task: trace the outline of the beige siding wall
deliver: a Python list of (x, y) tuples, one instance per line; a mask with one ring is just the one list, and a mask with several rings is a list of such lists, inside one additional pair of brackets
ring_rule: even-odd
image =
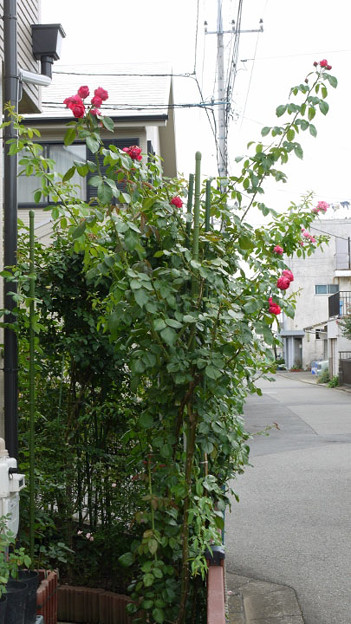
[[(40, 0), (17, 0), (17, 38), (18, 64), (19, 68), (35, 72), (39, 72), (39, 65), (32, 56), (31, 37), (31, 24), (39, 23), (40, 4)], [(33, 85), (24, 85), (22, 100), (19, 104), (19, 112), (39, 112), (40, 101), (38, 87)], [(3, 19), (0, 20), (0, 100), (3, 104), (3, 68), (4, 52)], [(4, 432), (3, 389), (4, 385), (3, 370), (3, 361), (1, 358), (0, 366), (0, 437), (4, 437)], [(3, 153), (1, 149), (0, 154), (0, 172), (1, 176), (0, 191), (0, 241), (3, 240)], [(3, 307), (3, 285), (1, 279), (0, 284), (0, 307)], [(3, 265), (3, 246), (0, 242), (0, 269)], [(3, 17), (4, 1), (0, 0), (0, 4), (1, 18)], [(0, 337), (0, 342), (3, 342), (2, 331)]]
[[(39, 23), (40, 5), (39, 0), (17, 0), (17, 36), (18, 64), (19, 68), (37, 73), (40, 71), (38, 62), (32, 57), (31, 30), (31, 25)], [(20, 112), (39, 112), (40, 103), (39, 88), (35, 85), (24, 85), (22, 101), (18, 104)], [(0, 50), (2, 61), (4, 57), (3, 32), (3, 21), (1, 18), (0, 23)], [(1, 17), (3, 16), (4, 0), (0, 0)]]

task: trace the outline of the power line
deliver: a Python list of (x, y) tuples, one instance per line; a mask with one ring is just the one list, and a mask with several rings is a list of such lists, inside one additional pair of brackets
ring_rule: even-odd
[[(200, 108), (207, 109), (211, 110), (213, 107), (222, 105), (222, 102), (213, 102), (215, 101), (207, 102), (203, 101), (198, 103), (160, 104), (146, 104), (142, 105), (124, 104), (109, 104), (106, 108), (109, 110), (137, 110), (139, 111), (156, 109), (163, 110), (178, 108)], [(58, 109), (65, 110), (65, 108), (61, 102), (43, 101), (43, 104), (47, 107)], [(103, 111), (103, 107), (100, 109)]]
[(196, 18), (195, 33), (195, 40), (194, 59), (194, 65), (193, 74), (197, 73), (196, 72), (197, 58), (197, 47), (198, 41), (199, 21), (199, 0), (197, 0)]
[(81, 71), (77, 72), (71, 71), (65, 71), (53, 70), (54, 74), (62, 75), (79, 76), (95, 76), (118, 77), (184, 77), (186, 78), (194, 76), (195, 72), (175, 73), (148, 73), (126, 72), (110, 72), (88, 71)]
[(256, 57), (259, 39), (259, 32), (257, 35), (254, 53), (253, 62), (251, 68), (249, 80), (249, 82), (246, 95), (244, 105), (242, 116), (241, 127), (243, 122), (249, 96), (251, 88), (252, 83), (253, 71)]
[(337, 238), (348, 241), (349, 239), (349, 237), (345, 237), (322, 230), (317, 228), (313, 225), (311, 225), (310, 228), (310, 230), (315, 230), (315, 231), (332, 237)]

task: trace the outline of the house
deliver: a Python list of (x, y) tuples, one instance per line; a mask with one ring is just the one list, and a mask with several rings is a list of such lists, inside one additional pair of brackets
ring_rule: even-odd
[(351, 342), (344, 337), (338, 321), (343, 316), (351, 312), (351, 218), (339, 219), (324, 219), (317, 219), (310, 228), (311, 235), (326, 234), (330, 236), (329, 244), (317, 249), (313, 254), (304, 259), (294, 256), (288, 263), (294, 275), (294, 280), (291, 284), (289, 294), (293, 291), (297, 296), (295, 317), (291, 319), (283, 315), (279, 334), (283, 341), (283, 356), (288, 369), (299, 367), (310, 369), (314, 361), (329, 360), (329, 376), (338, 375), (340, 353), (351, 352)]
[[(62, 143), (67, 123), (73, 120), (72, 112), (62, 103), (67, 97), (76, 94), (80, 86), (88, 85), (92, 96), (95, 87), (103, 87), (109, 94), (108, 100), (101, 106), (101, 112), (112, 119), (114, 123), (114, 134), (106, 131), (101, 135), (107, 145), (113, 144), (121, 148), (131, 145), (139, 145), (143, 153), (160, 156), (164, 175), (168, 177), (177, 176), (172, 78), (170, 68), (163, 63), (139, 63), (132, 64), (88, 65), (79, 67), (67, 66), (55, 67), (52, 84), (43, 92), (42, 111), (40, 115), (31, 114), (25, 116), (25, 123), (39, 129), (46, 155), (56, 161), (58, 170), (63, 173), (70, 167), (74, 160), (86, 160), (88, 156), (85, 144), (77, 142), (67, 147)], [(35, 204), (33, 198), (33, 193), (37, 186), (36, 179), (19, 177), (18, 184), (19, 217), (26, 223), (29, 208), (35, 210), (36, 233), (39, 238), (46, 239), (51, 229), (48, 213), (44, 211), (45, 204)], [(83, 179), (77, 175), (72, 181), (81, 187), (80, 197), (89, 200), (92, 189), (87, 183), (89, 178)], [(85, 101), (90, 104), (91, 95)]]

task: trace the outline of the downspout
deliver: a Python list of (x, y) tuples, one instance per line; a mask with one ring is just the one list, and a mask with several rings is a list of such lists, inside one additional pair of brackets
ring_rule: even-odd
[[(4, 102), (10, 104), (17, 114), (20, 95), (20, 85), (24, 83), (35, 84), (39, 86), (49, 86), (52, 79), (52, 66), (53, 60), (59, 59), (57, 51), (40, 56), (42, 75), (18, 68), (17, 57), (17, 0), (4, 0)], [(14, 331), (9, 328), (5, 328), (4, 333), (4, 404), (5, 438), (6, 444), (10, 457), (18, 458), (18, 350), (17, 337)], [(12, 122), (4, 128), (4, 267), (14, 267), (17, 263), (17, 170), (18, 159), (16, 155), (9, 155), (6, 143), (9, 139), (18, 139), (17, 133)], [(17, 293), (17, 283), (4, 281), (4, 307), (8, 312), (5, 316), (5, 323), (12, 323), (14, 319), (13, 309), (16, 305), (9, 292)], [(62, 28), (58, 25), (62, 37), (66, 36)], [(12, 121), (6, 112), (5, 121)]]
[[(5, 328), (4, 333), (4, 398), (5, 436), (6, 446), (10, 457), (18, 458), (18, 350), (16, 333), (11, 328)], [(12, 122), (4, 130), (4, 267), (16, 266), (17, 259), (17, 155), (9, 155), (6, 143), (9, 139), (17, 139), (17, 133)], [(10, 103), (16, 113), (18, 109), (19, 81), (17, 62), (17, 0), (4, 0), (4, 102)], [(12, 311), (15, 306), (13, 299), (9, 292), (17, 292), (17, 282), (10, 282), (4, 279), (4, 307), (8, 312), (5, 317), (5, 323), (12, 323), (14, 319)], [(4, 121), (9, 121), (7, 112)]]

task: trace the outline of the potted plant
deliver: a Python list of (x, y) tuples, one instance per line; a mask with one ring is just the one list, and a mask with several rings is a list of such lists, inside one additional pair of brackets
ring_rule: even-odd
[[(24, 548), (15, 548), (16, 537), (14, 533), (9, 529), (7, 524), (8, 520), (7, 515), (0, 517), (0, 624), (4, 623), (6, 613), (6, 622), (22, 624), (24, 617), (26, 602), (26, 595), (27, 585), (17, 579), (20, 567), (28, 568), (31, 563), (31, 559), (25, 552)], [(20, 613), (23, 612), (23, 617)]]

